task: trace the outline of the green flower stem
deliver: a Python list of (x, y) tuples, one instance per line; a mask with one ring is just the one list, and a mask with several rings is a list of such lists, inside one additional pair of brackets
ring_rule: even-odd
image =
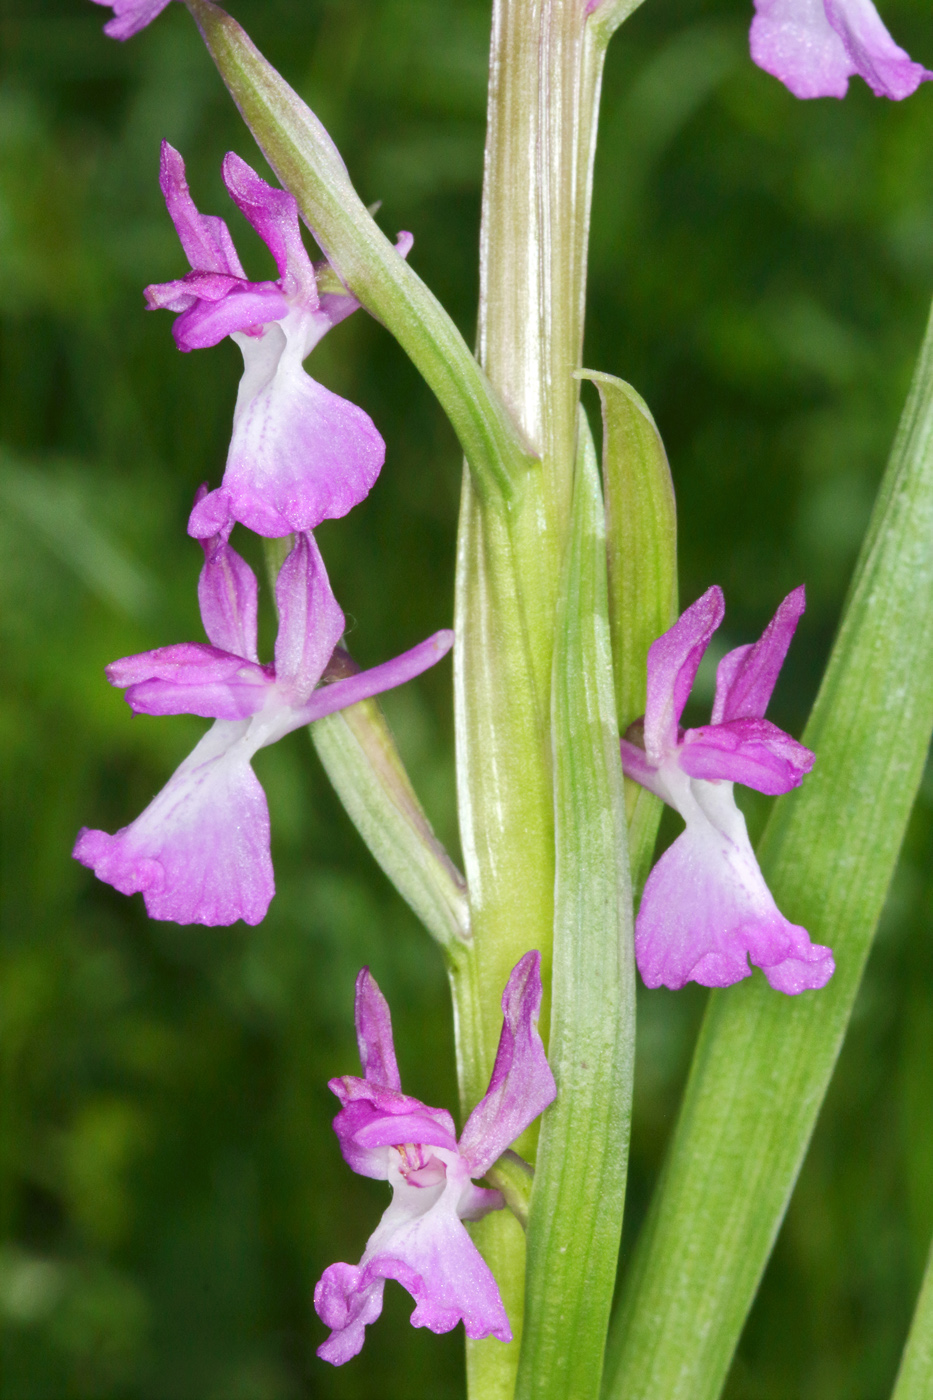
[(186, 0), (222, 77), (252, 133), (284, 186), (294, 194), (303, 214), (337, 274), (365, 308), (387, 326), (435, 392), (458, 435), (481, 496), (511, 499), (533, 460), (502, 403), (447, 313), (406, 261), (399, 257), (354, 189), (338, 150), (316, 116), (261, 54), (238, 23), (209, 0)]
[[(678, 608), (676, 502), (667, 456), (654, 419), (641, 396), (627, 383), (608, 374), (584, 370), (577, 376), (594, 382), (601, 396), (603, 419), (603, 470), (608, 548), (609, 612), (619, 733), (645, 713), (647, 685), (647, 657), (650, 644), (676, 621)], [(626, 777), (625, 785), (633, 891), (639, 896), (650, 869), (663, 803), (645, 788)]]
[(837, 972), (824, 990), (787, 998), (771, 990), (760, 975), (710, 997), (672, 1147), (633, 1262), (610, 1343), (605, 1394), (618, 1400), (713, 1400), (720, 1393), (746, 1317), (783, 1216), (835, 1064), (917, 789), (933, 727), (933, 326), (931, 321), (827, 671), (803, 740), (817, 755), (816, 767), (800, 791), (778, 800), (760, 850), (762, 867), (780, 909), (836, 952)]
[(933, 1246), (931, 1249), (925, 1275), (892, 1396), (892, 1400), (928, 1400), (933, 1393)]
[(631, 894), (609, 628), (604, 513), (592, 440), (585, 431), (574, 493), (574, 517), (559, 608), (555, 651), (552, 737), (555, 796), (556, 869), (550, 1062), (557, 1082), (557, 1098), (543, 1116), (528, 1228), (525, 1324), (516, 1394), (522, 1400), (597, 1400), (615, 1280), (626, 1182), (634, 1057), (635, 1008)]
[[(539, 460), (506, 510), (480, 498), (473, 475), (465, 477), (458, 547), (455, 672), (460, 823), (474, 934), (470, 986), (478, 1008), (469, 1023), (480, 1036), (459, 1050), (463, 1109), (470, 1109), (486, 1087), (499, 1033), (499, 997), (512, 966), (529, 947), (541, 950), (545, 993), (541, 1025), (546, 1039), (554, 898), (554, 824), (550, 732), (552, 653), (559, 583), (570, 520), (579, 388), (572, 375), (580, 367), (591, 176), (604, 45), (579, 0), (494, 0), (482, 230), (479, 329), (479, 359)], [(473, 1400), (509, 1400), (514, 1390), (521, 1329), (525, 1242), (517, 1222), (502, 1211), (486, 1218), (473, 1232), (499, 1283), (516, 1341), (506, 1347), (493, 1340), (467, 1343), (468, 1389)], [(533, 1130), (517, 1149), (532, 1160), (536, 1141)]]

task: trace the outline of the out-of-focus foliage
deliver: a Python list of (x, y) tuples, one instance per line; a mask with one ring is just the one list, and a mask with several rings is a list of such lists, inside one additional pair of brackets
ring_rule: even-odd
[[(449, 1016), (439, 957), (362, 849), (300, 734), (258, 757), (270, 800), (278, 894), (260, 929), (205, 930), (156, 924), (68, 858), (81, 823), (113, 829), (135, 817), (204, 728), (198, 720), (133, 718), (102, 676), (105, 662), (138, 649), (201, 636), (194, 592), (200, 552), (183, 531), (195, 485), (220, 477), (239, 367), (232, 344), (182, 357), (171, 342), (169, 315), (144, 313), (140, 288), (185, 270), (157, 185), (158, 141), (165, 135), (185, 154), (197, 203), (227, 217), (251, 275), (269, 275), (268, 255), (225, 198), (218, 167), (228, 147), (259, 160), (180, 5), (124, 47), (100, 36), (103, 12), (83, 0), (7, 0), (0, 21), (0, 592), (4, 680), (0, 709), (3, 821), (0, 981), (0, 1305), (3, 1400), (247, 1400), (461, 1393), (459, 1339), (410, 1330), (408, 1301), (394, 1285), (362, 1356), (338, 1373), (317, 1362), (309, 1292), (326, 1263), (356, 1258), (383, 1205), (384, 1188), (344, 1169), (331, 1130), (327, 1077), (354, 1070), (352, 978), (369, 961), (393, 1004), (405, 1086), (430, 1102), (455, 1104)], [(745, 0), (647, 0), (610, 50), (597, 174), (586, 364), (623, 376), (645, 395), (665, 437), (679, 498), (684, 602), (718, 580), (730, 603), (719, 651), (753, 637), (787, 589), (806, 580), (810, 604), (773, 707), (776, 721), (798, 732), (813, 693), (904, 395), (933, 286), (933, 90), (890, 105), (854, 81), (847, 100), (799, 103), (747, 60)], [(892, 1380), (933, 1222), (933, 782), (927, 780), (831, 1096), (729, 1382), (729, 1400), (877, 1400)], [(384, 228), (415, 231), (414, 264), (470, 335), (474, 318), (488, 11), (480, 0), (240, 0), (230, 8), (330, 127), (366, 200), (381, 199)], [(380, 327), (356, 315), (315, 351), (312, 372), (371, 412), (389, 443), (385, 473), (362, 508), (318, 532), (359, 660), (370, 665), (449, 621), (459, 462), (453, 437), (416, 375)], [(642, 994), (628, 1234), (636, 1229), (664, 1149), (704, 993)], [(449, 670), (444, 667), (386, 701), (413, 777), (441, 835), (455, 849)], [(933, 26), (920, 0), (891, 0), (883, 15), (913, 56), (933, 65)]]

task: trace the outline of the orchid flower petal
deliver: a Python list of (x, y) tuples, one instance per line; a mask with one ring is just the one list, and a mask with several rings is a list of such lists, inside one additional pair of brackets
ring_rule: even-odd
[(205, 498), (191, 514), (188, 531), (196, 537), (213, 534), (233, 518), (268, 538), (315, 528), (323, 519), (343, 516), (369, 492), (384, 462), (385, 444), (367, 413), (314, 381), (301, 367), (306, 329), (301, 313), (293, 313), (284, 321), (268, 325), (259, 340), (237, 335), (244, 358), (244, 372), (238, 393), (233, 432), (222, 487)]
[(295, 301), (315, 311), (319, 304), (314, 270), (301, 238), (297, 202), (291, 192), (269, 185), (237, 153), (229, 152), (224, 158), (222, 170), (225, 184), (235, 203), (269, 248), (275, 260), (284, 293), (291, 301)]
[(162, 790), (133, 823), (113, 835), (83, 828), (72, 854), (124, 895), (142, 891), (150, 918), (187, 924), (228, 925), (239, 919), (255, 925), (264, 917), (275, 888), (270, 856), (268, 811), (264, 794), (250, 766), (249, 722), (216, 721)]
[(274, 685), (274, 675), (257, 663), (204, 644), (180, 643), (112, 662), (105, 670), (112, 685), (126, 689), (125, 699), (134, 712), (155, 715), (190, 714), (204, 717), (240, 720), (255, 714), (266, 704), (270, 688)]
[(163, 141), (161, 149), (160, 184), (167, 208), (185, 253), (193, 270), (229, 274), (245, 280), (245, 274), (225, 222), (220, 216), (203, 216), (194, 204), (187, 182), (183, 157), (167, 141)]
[(298, 705), (310, 697), (344, 631), (345, 619), (333, 594), (318, 546), (310, 533), (301, 533), (279, 570), (275, 588), (280, 622), (275, 647), (275, 672), (278, 680), (291, 688)]
[(666, 752), (676, 745), (678, 724), (696, 675), (697, 670), (713, 633), (719, 626), (724, 615), (724, 601), (721, 588), (714, 585), (683, 613), (676, 624), (650, 645), (647, 663), (647, 699), (644, 726), (645, 747), (649, 760), (656, 765)]
[(387, 1003), (368, 967), (364, 967), (358, 975), (355, 990), (355, 1023), (361, 1063), (365, 1079), (380, 1086), (401, 1091), (401, 1082), (395, 1053), (390, 1010)]
[(93, 0), (94, 3), (112, 8), (114, 12), (113, 16), (104, 26), (104, 34), (121, 41), (128, 39), (149, 25), (168, 4), (170, 0)]
[(683, 772), (694, 778), (737, 782), (769, 795), (782, 794), (800, 785), (802, 779), (813, 767), (816, 755), (768, 720), (740, 719), (726, 723), (714, 724), (685, 731), (678, 753), (678, 765)]
[(460, 1139), (460, 1154), (468, 1162), (471, 1176), (481, 1176), (503, 1152), (555, 1098), (556, 1088), (537, 1026), (542, 994), (539, 951), (530, 951), (524, 955), (512, 971), (502, 997), (503, 1023), (497, 1054), (488, 1090), (467, 1121)]
[(785, 597), (757, 643), (735, 649), (723, 658), (717, 670), (716, 691), (711, 717), (713, 726), (727, 720), (763, 719), (798, 622), (805, 609), (805, 588), (801, 585)]
[(178, 349), (183, 352), (212, 347), (228, 336), (244, 334), (258, 339), (266, 325), (285, 318), (289, 313), (289, 305), (276, 284), (239, 282), (223, 299), (216, 302), (202, 298), (182, 310), (171, 328)]
[[(228, 543), (225, 533), (201, 541), (205, 557), (198, 584), (198, 599), (204, 629), (213, 646), (258, 663), (257, 640), (258, 587), (254, 571)], [(195, 506), (207, 493), (206, 485), (201, 486), (195, 496)]]
[(850, 77), (859, 73), (877, 95), (899, 100), (911, 95), (920, 83), (933, 76), (894, 42), (870, 0), (755, 0), (756, 15), (750, 31), (751, 56), (757, 65), (779, 79), (797, 98), (844, 97)]
[(339, 681), (320, 687), (296, 716), (295, 726), (308, 723), (405, 683), (419, 675), (441, 660), (454, 644), (454, 632), (444, 628), (404, 653), (389, 661)]

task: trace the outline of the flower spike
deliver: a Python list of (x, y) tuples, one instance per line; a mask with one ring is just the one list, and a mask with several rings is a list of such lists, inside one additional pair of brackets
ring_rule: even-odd
[(512, 971), (502, 999), (504, 1025), (488, 1093), (471, 1115), (458, 1144), (451, 1116), (444, 1110), (431, 1108), (401, 1091), (388, 1006), (368, 968), (361, 970), (356, 985), (355, 1017), (364, 1079), (347, 1076), (329, 1082), (342, 1107), (333, 1122), (344, 1158), (356, 1173), (390, 1181), (394, 1196), (357, 1266), (338, 1262), (327, 1269), (314, 1290), (315, 1309), (332, 1333), (318, 1349), (318, 1356), (339, 1366), (361, 1351), (367, 1326), (381, 1314), (385, 1279), (393, 1278), (402, 1284), (417, 1302), (410, 1321), (439, 1333), (451, 1330), (461, 1319), (469, 1338), (492, 1336), (510, 1342), (512, 1335), (495, 1279), (461, 1223), (505, 1206), (500, 1193), (473, 1184), (554, 1098), (556, 1090), (536, 1025), (542, 996), (539, 952), (527, 952)]
[(678, 724), (700, 661), (725, 611), (721, 590), (713, 586), (649, 649), (646, 715), (620, 741), (625, 774), (657, 794), (683, 816), (687, 828), (657, 862), (646, 883), (636, 922), (636, 960), (646, 986), (682, 987), (689, 979), (708, 986), (727, 986), (750, 975), (748, 959), (763, 970), (771, 986), (790, 994), (824, 986), (835, 970), (831, 950), (811, 942), (805, 929), (790, 923), (778, 910), (764, 881), (733, 794), (734, 781), (771, 795), (784, 793), (799, 785), (814, 763), (814, 754), (763, 717), (805, 602), (802, 586), (787, 596), (757, 643), (732, 650), (720, 662), (711, 724), (683, 731)]
[(106, 670), (110, 683), (124, 689), (133, 712), (157, 715), (188, 713), (215, 719), (214, 724), (140, 817), (116, 834), (83, 828), (72, 854), (125, 895), (142, 891), (150, 918), (211, 925), (261, 922), (274, 892), (267, 804), (250, 762), (256, 752), (311, 721), (411, 679), (443, 657), (452, 645), (453, 633), (443, 631), (388, 663), (328, 684), (319, 685), (343, 632), (344, 618), (330, 588), (324, 564), (311, 533), (300, 534), (279, 573), (275, 591), (281, 620), (273, 667), (259, 664), (256, 649), (257, 582), (251, 569), (228, 543), (228, 530), (203, 542), (205, 557), (197, 591), (209, 645), (183, 642), (113, 662)]
[(933, 75), (895, 43), (878, 14), (872, 0), (755, 0), (756, 15), (750, 30), (751, 57), (756, 64), (779, 79), (797, 98), (845, 97), (850, 76), (859, 74), (877, 95), (900, 101), (913, 93), (922, 82), (932, 79)]
[[(239, 522), (270, 538), (313, 529), (324, 519), (341, 517), (366, 496), (382, 468), (386, 445), (366, 412), (313, 380), (301, 365), (326, 332), (357, 309), (360, 303), (347, 291), (319, 294), (315, 271), (302, 242), (297, 204), (290, 192), (272, 187), (233, 152), (223, 160), (223, 178), (233, 201), (271, 249), (279, 275), (276, 280), (257, 282), (247, 280), (224, 220), (200, 214), (190, 196), (181, 155), (163, 141), (159, 183), (192, 271), (182, 278), (146, 288), (147, 306), (177, 312), (172, 334), (183, 351), (212, 346), (229, 335), (243, 353), (244, 367), (234, 412), (233, 429), (222, 486), (198, 499), (189, 521), (189, 534), (208, 539)], [(397, 244), (403, 257), (412, 244), (406, 233)]]

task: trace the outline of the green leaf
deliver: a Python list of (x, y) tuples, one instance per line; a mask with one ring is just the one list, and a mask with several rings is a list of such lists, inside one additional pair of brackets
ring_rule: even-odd
[(891, 1400), (928, 1400), (933, 1392), (933, 1248), (931, 1248), (924, 1279)]
[(363, 306), (386, 325), (434, 391), (458, 435), (480, 493), (485, 497), (510, 497), (534, 459), (523, 444), (509, 414), (446, 311), (405, 260), (398, 256), (355, 190), (339, 152), (318, 118), (262, 55), (239, 24), (209, 0), (186, 0), (220, 73), (249, 128), (284, 186), (293, 193), (305, 218), (342, 282), (357, 296)]
[[(648, 655), (650, 644), (676, 621), (678, 607), (676, 502), (666, 452), (652, 414), (641, 396), (627, 383), (609, 374), (584, 369), (576, 377), (593, 381), (600, 393), (603, 417), (602, 469), (606, 506), (609, 588), (609, 612), (619, 733), (645, 713)], [(655, 795), (627, 778), (625, 784), (633, 889), (639, 895), (650, 868), (663, 805)]]
[(760, 975), (711, 995), (672, 1147), (632, 1264), (610, 1345), (606, 1395), (631, 1400), (711, 1400), (719, 1393), (796, 1179), (839, 1051), (922, 771), (933, 725), (933, 326), (931, 322), (824, 680), (803, 739), (818, 759), (802, 790), (778, 800), (760, 848), (762, 867), (781, 911), (835, 951), (838, 970), (826, 989), (789, 999), (771, 990)]
[(559, 1093), (543, 1117), (528, 1226), (525, 1320), (517, 1390), (519, 1400), (586, 1400), (598, 1396), (616, 1270), (624, 1200), (631, 1107), (635, 1017), (631, 903), (621, 767), (618, 748), (609, 635), (604, 518), (594, 451), (587, 429), (579, 452), (571, 533), (559, 607), (555, 650), (552, 724), (555, 793), (556, 867), (552, 1010), (549, 1056)]

